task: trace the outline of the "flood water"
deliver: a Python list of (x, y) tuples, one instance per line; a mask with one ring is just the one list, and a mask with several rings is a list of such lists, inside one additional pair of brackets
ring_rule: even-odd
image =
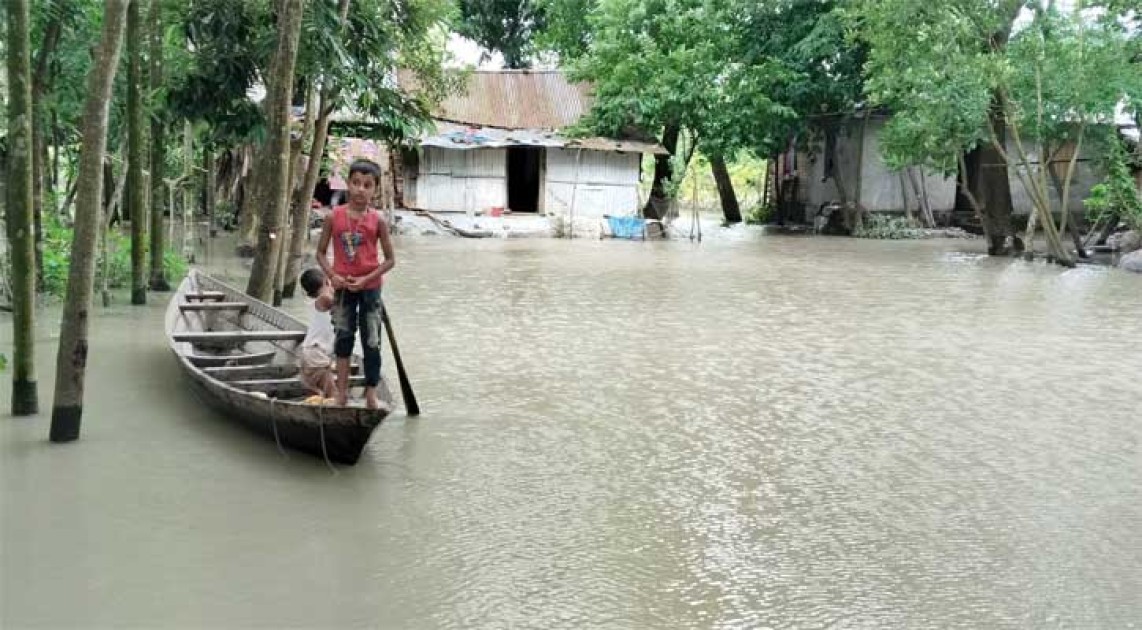
[[(82, 439), (66, 446), (47, 443), (49, 417), (0, 419), (0, 626), (196, 628), (1142, 628), (1142, 277), (1107, 268), (1062, 268), (980, 256), (981, 241), (891, 242), (767, 236), (710, 238), (704, 244), (402, 237), (386, 300), (424, 415), (409, 419), (398, 410), (375, 434), (359, 465), (332, 473), (320, 459), (278, 452), (273, 441), (249, 434), (203, 407), (186, 387), (162, 335), (163, 296), (142, 309), (119, 303), (95, 317)], [(39, 373), (42, 408), (50, 409), (58, 309), (42, 312)], [(223, 256), (207, 265), (239, 278), (244, 268)], [(11, 354), (11, 320), (3, 319), (0, 348)], [(10, 376), (4, 373), (0, 409), (9, 409)]]

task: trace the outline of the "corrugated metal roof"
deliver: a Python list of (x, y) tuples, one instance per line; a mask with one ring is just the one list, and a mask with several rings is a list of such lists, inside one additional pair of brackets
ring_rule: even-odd
[(446, 99), (433, 113), (435, 118), (464, 124), (515, 129), (560, 129), (574, 124), (591, 109), (592, 99), (589, 83), (570, 83), (563, 72), (558, 70), (481, 70), (470, 73), (465, 90)]
[(435, 133), (427, 133), (420, 138), (420, 145), (459, 150), (527, 146), (593, 150), (667, 155), (666, 150), (657, 143), (596, 137), (582, 138), (571, 138), (560, 136), (557, 132), (547, 129), (505, 129), (496, 127), (458, 124), (445, 121), (437, 121)]

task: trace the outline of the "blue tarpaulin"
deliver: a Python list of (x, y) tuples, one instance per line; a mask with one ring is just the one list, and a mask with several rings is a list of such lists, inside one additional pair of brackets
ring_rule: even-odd
[(617, 216), (606, 216), (612, 236), (616, 238), (635, 239), (643, 239), (645, 236), (645, 220), (641, 217), (636, 216), (618, 217)]

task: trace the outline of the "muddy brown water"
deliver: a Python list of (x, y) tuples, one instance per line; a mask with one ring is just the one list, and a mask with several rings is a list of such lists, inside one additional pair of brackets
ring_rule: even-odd
[[(273, 442), (249, 434), (205, 408), (187, 389), (160, 331), (165, 298), (154, 294), (148, 307), (96, 308), (82, 439), (66, 446), (47, 443), (48, 417), (0, 419), (0, 627), (108, 627), (665, 628), (1129, 628), (1142, 626), (1142, 275), (1104, 268), (1063, 269), (979, 255), (980, 241), (891, 243), (824, 238), (760, 237), (738, 230), (739, 237), (668, 243), (402, 238), (386, 299), (424, 414), (411, 420), (398, 411), (376, 432), (360, 464), (332, 474), (318, 458), (280, 455)], [(49, 407), (59, 309), (41, 311), (38, 349), (41, 405)], [(217, 254), (205, 266), (241, 281), (243, 266)], [(11, 320), (3, 319), (0, 348), (11, 354)], [(5, 373), (0, 403), (6, 414), (11, 390)]]

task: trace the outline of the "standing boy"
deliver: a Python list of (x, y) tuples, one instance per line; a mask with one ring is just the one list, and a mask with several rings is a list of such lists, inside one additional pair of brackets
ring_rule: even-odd
[[(370, 206), (381, 180), (381, 168), (370, 160), (356, 160), (350, 165), (348, 180), (348, 203), (337, 207), (326, 217), (317, 249), (317, 261), (330, 279), (335, 290), (333, 313), (335, 333), (334, 354), (336, 358), (337, 380), (336, 405), (347, 405), (350, 360), (356, 332), (360, 331), (364, 359), (365, 393), (366, 406), (371, 409), (378, 408), (376, 388), (380, 380), (381, 287), (383, 275), (393, 268), (395, 260), (387, 225), (380, 212)], [(331, 241), (333, 245), (333, 264), (328, 263), (327, 251)], [(384, 260), (378, 258), (378, 243)]]

